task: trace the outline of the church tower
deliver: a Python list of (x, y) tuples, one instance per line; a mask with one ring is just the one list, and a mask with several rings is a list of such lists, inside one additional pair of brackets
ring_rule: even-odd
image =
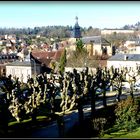
[(81, 38), (81, 34), (80, 27), (78, 23), (78, 17), (76, 15), (75, 20), (76, 18), (76, 22), (73, 28), (73, 37), (77, 39), (80, 38)]

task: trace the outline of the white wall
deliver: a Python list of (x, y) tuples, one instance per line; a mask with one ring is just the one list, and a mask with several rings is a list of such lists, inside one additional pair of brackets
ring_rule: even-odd
[[(83, 71), (85, 68), (86, 67), (75, 67), (77, 68), (69, 67), (65, 67), (65, 72), (73, 72), (73, 69), (75, 69), (79, 72)], [(90, 66), (89, 71), (90, 74), (91, 70), (94, 74), (96, 72), (96, 68), (91, 68)]]
[(129, 51), (129, 53), (134, 54), (140, 54), (140, 46), (137, 46), (133, 48)]
[(124, 46), (128, 47), (130, 45), (135, 45), (137, 43), (134, 41), (126, 41), (124, 45)]
[(31, 67), (27, 66), (6, 66), (6, 76), (10, 75), (11, 74), (13, 76), (19, 77), (19, 80), (20, 82), (23, 76), (23, 82), (26, 83), (27, 81), (27, 77), (29, 74), (31, 78)]
[(136, 69), (137, 65), (140, 65), (140, 61), (107, 61), (107, 67), (110, 68), (112, 66), (115, 68), (128, 67), (128, 68), (132, 67), (132, 68)]
[(102, 44), (94, 44), (93, 47), (93, 54), (94, 56), (97, 52), (98, 55), (100, 55), (102, 54), (101, 45)]
[(134, 30), (114, 30), (116, 29), (112, 30), (107, 29), (105, 30), (101, 30), (101, 34), (103, 35), (104, 34), (113, 34), (114, 32), (119, 33), (134, 33)]

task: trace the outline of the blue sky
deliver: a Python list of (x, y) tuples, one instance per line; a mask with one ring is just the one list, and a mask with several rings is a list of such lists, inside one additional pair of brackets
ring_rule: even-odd
[(32, 28), (36, 26), (38, 27), (41, 26), (56, 25), (73, 26), (75, 22), (75, 16), (78, 16), (79, 20), (79, 25), (82, 27), (87, 27), (91, 26), (96, 28), (118, 28), (122, 27), (126, 24), (134, 24), (140, 21), (140, 1), (134, 1), (136, 2), (128, 1), (123, 1), (125, 2), (119, 1), (86, 1), (76, 1), (78, 2), (72, 1), (51, 1), (8, 1), (0, 1), (0, 27), (4, 28), (5, 27), (9, 28), (10, 27), (18, 27), (16, 28), (30, 27)]

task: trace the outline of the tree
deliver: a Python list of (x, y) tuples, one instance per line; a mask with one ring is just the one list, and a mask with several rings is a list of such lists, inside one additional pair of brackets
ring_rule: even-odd
[(126, 72), (124, 68), (122, 69), (116, 69), (118, 68), (114, 69), (113, 66), (111, 71), (113, 75), (113, 80), (112, 84), (117, 91), (118, 91), (118, 96), (117, 97), (118, 103), (120, 101), (120, 97), (122, 93), (122, 91), (123, 81), (124, 83), (126, 78), (125, 75), (126, 77)]
[(76, 41), (76, 52), (79, 53), (83, 53), (81, 52), (86, 51), (84, 49), (84, 45), (81, 39), (80, 39)]
[(139, 104), (139, 97), (138, 100), (132, 100), (134, 99), (130, 96), (125, 100), (123, 100), (117, 104), (117, 106), (115, 110), (115, 114), (117, 119), (116, 120), (116, 128), (122, 130), (122, 129), (127, 131), (131, 131), (132, 129), (136, 127), (140, 119)]
[(59, 69), (60, 73), (63, 73), (64, 72), (67, 60), (66, 57), (66, 49), (64, 49), (62, 54), (60, 58), (60, 62)]
[[(85, 67), (91, 64), (90, 61), (90, 59), (88, 57), (88, 53), (86, 49), (84, 48), (84, 44), (81, 39), (78, 39), (76, 42), (76, 51), (71, 52), (71, 54), (69, 58), (67, 60), (67, 66), (74, 67), (84, 67), (85, 65)], [(93, 61), (92, 62), (93, 64)]]
[(127, 69), (127, 74), (129, 78), (128, 80), (127, 78), (127, 81), (130, 85), (130, 94), (133, 99), (134, 97), (133, 93), (134, 87), (136, 82), (139, 77), (140, 71), (139, 69), (135, 70), (132, 68), (128, 69), (130, 70)]
[(50, 66), (50, 67), (54, 73), (56, 66), (56, 62), (55, 61), (51, 61)]
[(91, 80), (92, 78), (91, 83), (90, 89), (91, 101), (91, 118), (93, 118), (95, 113), (95, 109), (96, 111), (95, 107), (96, 93), (96, 91), (98, 87), (98, 82), (97, 77), (98, 79), (98, 73), (94, 73), (96, 74), (92, 74)]
[(98, 76), (97, 77), (98, 86), (101, 90), (102, 88), (103, 98), (103, 106), (106, 107), (107, 107), (106, 98), (106, 93), (107, 89), (111, 86), (111, 82), (110, 82), (112, 78), (110, 74), (108, 69), (107, 68), (106, 66), (104, 69), (100, 69), (100, 67), (97, 71)]

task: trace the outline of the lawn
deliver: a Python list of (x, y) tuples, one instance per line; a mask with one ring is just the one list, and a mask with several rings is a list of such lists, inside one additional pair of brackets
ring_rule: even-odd
[(100, 138), (140, 138), (140, 126), (138, 127), (134, 130), (131, 132), (127, 132), (122, 130), (118, 131), (108, 134), (106, 134), (102, 137)]

